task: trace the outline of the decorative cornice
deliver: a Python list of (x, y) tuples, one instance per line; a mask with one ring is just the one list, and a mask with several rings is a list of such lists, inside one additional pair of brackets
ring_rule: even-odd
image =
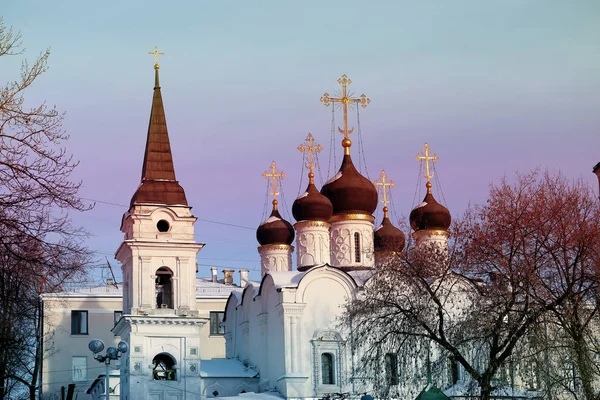
[(449, 232), (441, 229), (422, 229), (424, 230), (415, 231), (412, 235), (414, 239), (418, 239), (426, 236), (433, 237), (446, 238), (446, 239), (450, 236)]
[(307, 220), (303, 221), (300, 221), (295, 224), (294, 223), (294, 228), (297, 229), (301, 229), (307, 227), (321, 227), (328, 228), (332, 225), (331, 224), (325, 221), (320, 221)]
[(138, 316), (128, 315), (124, 315), (123, 318), (125, 321), (132, 325), (182, 325), (203, 326), (208, 322), (208, 318), (191, 317), (177, 316), (158, 316), (144, 315)]
[(363, 220), (368, 221), (372, 223), (374, 222), (374, 218), (373, 216), (368, 214), (354, 213), (350, 213), (348, 214), (344, 213), (342, 214), (338, 214), (334, 215), (330, 218), (329, 222), (334, 222), (352, 220)]
[(275, 307), (278, 310), (280, 315), (284, 314), (287, 315), (302, 315), (304, 310), (306, 306), (306, 304), (300, 303), (281, 303)]
[(294, 249), (294, 247), (290, 245), (284, 244), (266, 244), (268, 245), (263, 245), (258, 247), (258, 250), (260, 253), (272, 250), (283, 251), (288, 251), (292, 252)]

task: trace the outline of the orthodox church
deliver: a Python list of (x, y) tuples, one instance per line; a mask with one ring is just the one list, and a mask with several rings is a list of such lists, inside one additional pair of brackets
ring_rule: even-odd
[[(321, 398), (332, 393), (359, 394), (354, 373), (358, 358), (350, 340), (351, 331), (335, 324), (344, 304), (356, 295), (374, 272), (375, 264), (404, 248), (405, 236), (389, 219), (387, 191), (393, 184), (384, 173), (374, 184), (357, 170), (352, 160), (348, 109), (353, 106), (366, 107), (370, 100), (364, 95), (353, 99), (346, 91), (350, 81), (345, 75), (337, 81), (342, 85), (341, 96), (331, 98), (326, 92), (320, 100), (326, 105), (339, 103), (343, 111), (343, 159), (339, 170), (319, 191), (314, 182), (314, 157), (321, 148), (310, 135), (299, 149), (307, 155), (309, 181), (305, 191), (293, 202), (294, 225), (284, 219), (278, 209), (278, 182), (282, 175), (274, 162), (264, 176), (271, 181), (272, 213), (256, 230), (262, 279), (232, 291), (225, 309), (226, 359), (200, 360), (201, 337), (199, 328), (208, 322), (198, 314), (195, 300), (196, 256), (204, 244), (195, 242), (193, 216), (183, 188), (176, 179), (159, 82), (159, 65), (156, 59), (154, 92), (140, 185), (132, 196), (129, 209), (123, 216), (120, 229), (125, 238), (115, 254), (123, 269), (123, 315), (113, 329), (113, 333), (129, 344), (129, 351), (122, 355), (120, 367), (120, 391), (122, 399), (175, 399), (233, 396), (246, 392), (272, 392), (289, 399)], [(425, 200), (412, 211), (410, 219), (417, 245), (432, 242), (445, 245), (451, 219), (449, 211), (434, 199), (431, 190), (429, 163), (437, 159), (426, 144), (420, 159), (426, 162), (427, 180)], [(374, 213), (378, 205), (378, 185), (383, 191), (383, 219), (376, 229)]]
[[(320, 100), (326, 104), (341, 102), (344, 118), (342, 146), (344, 153), (340, 169), (319, 191), (314, 183), (313, 154), (320, 149), (310, 134), (299, 150), (308, 152), (309, 183), (305, 191), (293, 202), (292, 213), (296, 221), (294, 225), (282, 218), (278, 210), (277, 191), (277, 177), (281, 175), (274, 162), (264, 176), (272, 179), (273, 208), (269, 217), (257, 229), (262, 278), (261, 283), (251, 283), (242, 290), (231, 292), (225, 312), (226, 357), (239, 360), (257, 372), (256, 383), (260, 392), (275, 390), (288, 399), (320, 398), (337, 393), (358, 396), (360, 388), (354, 375), (358, 361), (357, 350), (350, 348), (352, 331), (335, 323), (347, 301), (352, 299), (373, 274), (375, 265), (403, 249), (405, 244), (404, 234), (389, 220), (387, 191), (393, 184), (383, 172), (375, 184), (359, 173), (352, 162), (350, 133), (354, 130), (348, 126), (348, 107), (353, 104), (365, 107), (370, 102), (366, 97), (352, 98), (347, 95), (347, 86), (352, 82), (345, 75), (337, 81), (342, 85), (341, 97), (333, 98), (326, 93)], [(417, 246), (429, 243), (445, 246), (451, 219), (449, 211), (434, 199), (431, 189), (429, 162), (438, 160), (436, 155), (430, 156), (427, 143), (419, 159), (425, 161), (427, 182), (425, 199), (411, 213), (410, 220)], [(374, 214), (378, 204), (378, 191), (376, 185), (383, 187), (383, 219), (376, 230)], [(206, 386), (205, 395), (233, 394), (221, 382)], [(292, 269), (292, 257), (295, 250), (297, 271)]]

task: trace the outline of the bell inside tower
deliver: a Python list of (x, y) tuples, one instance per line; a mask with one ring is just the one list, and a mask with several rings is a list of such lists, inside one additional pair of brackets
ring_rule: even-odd
[(156, 288), (156, 308), (164, 308), (173, 309), (173, 301), (172, 280), (173, 272), (169, 268), (165, 267), (160, 267), (156, 272), (155, 286)]

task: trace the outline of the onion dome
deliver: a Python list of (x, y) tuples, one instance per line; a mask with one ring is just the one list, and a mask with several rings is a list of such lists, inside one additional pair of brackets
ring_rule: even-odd
[(328, 221), (331, 217), (333, 213), (333, 207), (331, 201), (325, 196), (320, 193), (312, 182), (310, 182), (305, 192), (295, 200), (292, 206), (292, 214), (297, 221), (302, 221), (306, 220), (313, 221)]
[(447, 230), (451, 223), (451, 216), (449, 210), (435, 200), (431, 192), (431, 182), (426, 183), (427, 193), (422, 203), (412, 210), (409, 218), (410, 220), (411, 228), (415, 231), (427, 229), (432, 229)]
[(293, 242), (295, 235), (292, 225), (287, 221), (282, 218), (277, 209), (277, 200), (273, 200), (273, 210), (268, 219), (260, 224), (256, 232), (257, 239), (260, 245), (281, 244), (289, 245)]
[(381, 224), (374, 232), (374, 247), (375, 251), (389, 251), (400, 252), (404, 249), (405, 243), (405, 236), (403, 232), (392, 224), (387, 215), (388, 209), (384, 206), (384, 217)]
[(321, 190), (321, 194), (325, 195), (332, 203), (334, 215), (341, 214), (352, 214), (354, 213), (371, 215), (376, 210), (378, 198), (376, 189), (373, 183), (359, 173), (354, 166), (349, 154), (345, 154), (339, 172), (325, 184)]

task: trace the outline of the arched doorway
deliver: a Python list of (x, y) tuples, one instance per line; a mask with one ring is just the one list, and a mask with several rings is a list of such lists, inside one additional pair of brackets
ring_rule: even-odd
[(159, 353), (154, 357), (153, 362), (153, 380), (176, 380), (176, 375), (175, 360), (170, 354), (166, 353)]

